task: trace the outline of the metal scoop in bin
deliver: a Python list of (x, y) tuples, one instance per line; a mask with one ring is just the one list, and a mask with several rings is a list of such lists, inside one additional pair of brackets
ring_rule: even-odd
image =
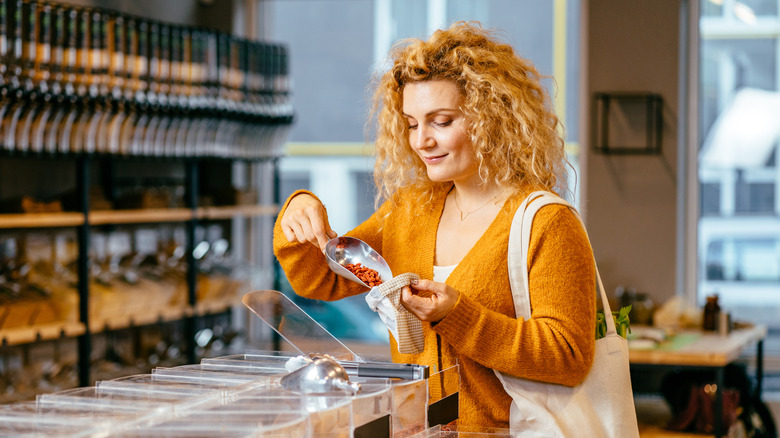
[[(341, 365), (348, 376), (364, 377), (396, 378), (409, 380), (426, 379), (430, 376), (428, 366), (416, 364), (403, 364), (387, 362), (365, 361), (330, 333), (281, 292), (273, 290), (261, 290), (248, 293), (242, 297), (242, 303), (302, 355), (314, 359), (303, 367), (317, 366), (323, 370), (299, 373), (297, 379), (301, 379), (305, 374), (312, 383), (327, 370), (338, 375), (341, 371), (332, 364)], [(325, 355), (335, 360), (315, 360)], [(338, 380), (334, 380), (334, 385), (344, 385)], [(321, 382), (309, 386), (323, 386)], [(300, 381), (293, 384), (300, 387)], [(317, 353), (309, 353), (316, 348)], [(291, 378), (289, 384), (293, 385)]]

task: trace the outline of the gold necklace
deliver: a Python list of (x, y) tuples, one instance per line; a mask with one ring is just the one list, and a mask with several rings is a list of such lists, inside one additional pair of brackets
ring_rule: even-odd
[(454, 201), (457, 208), (460, 214), (460, 221), (461, 223), (467, 219), (469, 215), (479, 210), (480, 210), (488, 205), (498, 197), (501, 193), (496, 194), (491, 198), (484, 204), (475, 209), (469, 211), (464, 214), (463, 210), (460, 207), (457, 200), (457, 192), (453, 196)]

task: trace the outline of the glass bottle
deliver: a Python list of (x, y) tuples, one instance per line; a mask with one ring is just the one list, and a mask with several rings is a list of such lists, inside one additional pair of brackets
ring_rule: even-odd
[(65, 37), (65, 8), (61, 5), (51, 4), (51, 26), (50, 47), (51, 56), (49, 65), (50, 79), (50, 87), (53, 94), (57, 95), (61, 93), (62, 84), (64, 77), (64, 59)]
[(136, 84), (134, 82), (133, 74), (136, 62), (137, 47), (136, 28), (136, 20), (132, 17), (125, 17), (125, 23), (124, 32), (122, 36), (123, 40), (124, 56), (123, 62), (124, 70), (124, 80), (125, 100), (129, 102), (133, 99)]
[(84, 28), (87, 32), (82, 37), (86, 45), (82, 53), (84, 66), (82, 90), (87, 93), (79, 96), (82, 105), (79, 117), (72, 133), (71, 147), (74, 147), (73, 152), (95, 153), (97, 149), (97, 128), (103, 114), (103, 106), (99, 98), (103, 77), (103, 54), (101, 49), (103, 33), (102, 11), (90, 8), (84, 10), (81, 19), (80, 27)]
[(204, 53), (206, 73), (204, 87), (204, 107), (203, 114), (205, 119), (204, 130), (200, 144), (198, 155), (205, 155), (212, 149), (215, 142), (216, 131), (219, 125), (218, 103), (220, 90), (219, 85), (218, 35), (215, 31), (205, 31)]
[[(98, 86), (99, 93), (95, 98), (96, 113), (91, 124), (94, 128), (90, 133), (90, 142), (94, 141), (94, 151), (100, 153), (112, 153), (110, 127), (115, 120), (119, 113), (118, 97), (121, 96), (121, 77), (118, 76), (122, 69), (123, 53), (117, 51), (116, 27), (122, 25), (123, 19), (119, 14), (108, 11), (103, 11), (97, 28), (99, 32), (98, 37), (94, 39), (93, 45), (97, 45), (97, 50), (93, 49), (98, 67), (93, 69), (93, 74), (97, 74)], [(119, 48), (121, 48), (121, 38), (119, 38)]]
[(43, 150), (49, 153), (57, 153), (56, 132), (64, 114), (65, 51), (66, 43), (66, 9), (63, 5), (52, 4), (51, 52), (50, 73), (50, 89), (51, 97), (50, 101), (51, 113), (46, 122), (38, 126), (38, 130), (36, 134), (36, 143), (41, 141)]
[(74, 80), (75, 88), (75, 93), (80, 97), (86, 96), (90, 80), (89, 77), (89, 40), (90, 18), (90, 8), (80, 8), (76, 10), (75, 25), (75, 76)]
[[(9, 10), (10, 8), (9, 1), (5, 0), (0, 0), (0, 124), (3, 121), (9, 100), (11, 67), (14, 61), (10, 55), (9, 47), (8, 46), (10, 41), (9, 34), (8, 18), (10, 14)], [(5, 135), (3, 126), (0, 126), (0, 150), (5, 150), (4, 139)]]
[(273, 86), (271, 70), (272, 65), (271, 58), (272, 52), (270, 43), (260, 43), (258, 49), (257, 66), (258, 82), (257, 95), (258, 117), (260, 122), (257, 126), (259, 131), (256, 137), (259, 145), (258, 149), (255, 153), (259, 156), (263, 156), (267, 154), (269, 139), (274, 130), (273, 122), (272, 95)]
[(172, 148), (169, 148), (166, 142), (166, 137), (171, 125), (171, 101), (170, 97), (171, 89), (171, 26), (166, 23), (161, 23), (159, 27), (159, 38), (157, 39), (159, 46), (157, 77), (155, 81), (156, 92), (159, 107), (160, 119), (156, 132), (154, 142), (159, 152), (164, 155), (172, 155)]
[(218, 70), (218, 87), (217, 110), (219, 117), (216, 123), (214, 137), (207, 154), (212, 155), (220, 155), (220, 151), (227, 142), (227, 138), (230, 127), (230, 119), (234, 117), (235, 113), (235, 103), (232, 96), (231, 83), (231, 71), (232, 47), (230, 34), (220, 33), (217, 38), (217, 57), (219, 65)]
[(125, 54), (124, 46), (125, 42), (125, 21), (123, 16), (119, 14), (113, 14), (108, 20), (107, 37), (109, 61), (108, 70), (109, 96), (107, 96), (108, 114), (101, 128), (100, 138), (105, 147), (104, 153), (115, 154), (119, 152), (119, 142), (121, 127), (126, 115), (125, 110), (124, 90), (125, 80), (125, 66), (124, 62)]
[(45, 131), (55, 110), (54, 105), (55, 97), (52, 92), (51, 86), (52, 48), (52, 8), (50, 4), (41, 2), (38, 6), (37, 19), (37, 52), (35, 72), (36, 76), (35, 85), (38, 94), (35, 104), (35, 110), (29, 115), (23, 127), (24, 135), (29, 136), (28, 143), (30, 151), (38, 153), (43, 152), (45, 148)]
[(92, 8), (82, 8), (77, 10), (76, 37), (76, 59), (74, 91), (75, 99), (74, 104), (67, 120), (69, 137), (67, 141), (70, 153), (81, 153), (84, 149), (84, 132), (86, 132), (91, 108), (90, 93), (97, 90), (92, 85), (90, 62), (90, 37)]
[(78, 32), (77, 33), (78, 19), (78, 12), (76, 8), (72, 7), (64, 7), (63, 48), (62, 66), (63, 72), (62, 84), (64, 95), (73, 94), (75, 91), (77, 60)]
[(19, 59), (20, 71), (19, 80), (20, 88), (16, 89), (9, 107), (4, 115), (3, 125), (4, 133), (4, 144), (7, 149), (25, 152), (28, 146), (27, 142), (28, 138), (23, 129), (26, 119), (35, 106), (34, 103), (37, 97), (37, 93), (34, 88), (36, 48), (37, 0), (25, 0), (17, 3), (14, 15), (15, 27), (15, 36), (19, 37), (18, 41), (20, 45), (20, 55)]
[(185, 101), (184, 105), (189, 108), (190, 107), (192, 71), (192, 42), (190, 29), (182, 25), (180, 33), (180, 39), (179, 48), (180, 52), (179, 59), (179, 66), (180, 70), (179, 75), (179, 82), (181, 88), (179, 92)]
[(11, 62), (8, 65), (8, 71), (11, 77), (10, 80), (12, 88), (18, 88), (22, 69), (22, 49), (23, 45), (22, 28), (23, 0), (13, 0), (8, 2), (9, 10), (8, 18), (10, 17), (9, 35), (13, 35), (10, 42), (10, 58)]
[(8, 34), (8, 0), (0, 0), (0, 86), (5, 86), (5, 81), (8, 68), (8, 45), (9, 41)]
[(145, 155), (144, 144), (145, 133), (149, 122), (149, 102), (147, 97), (148, 87), (148, 63), (149, 59), (148, 54), (149, 22), (143, 18), (136, 21), (137, 28), (136, 33), (136, 46), (137, 48), (136, 63), (133, 75), (136, 84), (135, 95), (136, 109), (134, 123), (134, 128), (131, 143), (131, 155)]
[(237, 41), (238, 59), (238, 73), (237, 81), (239, 104), (239, 112), (238, 117), (235, 121), (234, 139), (231, 143), (231, 147), (224, 151), (226, 156), (239, 158), (240, 157), (246, 157), (250, 140), (248, 130), (251, 125), (253, 120), (252, 105), (250, 94), (250, 82), (252, 78), (250, 72), (249, 65), (249, 59), (250, 45), (248, 39), (240, 39)]
[(102, 96), (108, 94), (110, 82), (108, 79), (108, 69), (110, 56), (108, 50), (108, 23), (110, 18), (110, 14), (99, 10), (94, 10), (90, 19), (91, 31), (90, 57), (91, 75), (92, 83), (96, 90), (96, 93), (92, 93), (93, 96)]
[(90, 113), (84, 134), (85, 153), (103, 152), (107, 146), (101, 141), (100, 128), (104, 125), (106, 117), (110, 112), (110, 103), (108, 73), (109, 58), (107, 48), (107, 13), (95, 9), (90, 18), (91, 33), (90, 56), (91, 83), (90, 90)]
[(137, 39), (136, 35), (137, 27), (135, 18), (131, 17), (126, 17), (124, 31), (124, 68), (125, 72), (124, 77), (124, 93), (123, 101), (125, 113), (124, 119), (121, 124), (118, 141), (118, 152), (125, 155), (130, 153), (137, 105), (135, 101), (135, 91), (137, 87), (134, 76), (134, 70), (136, 65), (137, 43)]
[(183, 42), (184, 28), (181, 26), (171, 26), (171, 58), (170, 67), (171, 85), (169, 99), (171, 106), (171, 115), (172, 119), (166, 134), (166, 143), (167, 155), (171, 155), (179, 157), (185, 156), (184, 138), (184, 132), (187, 126), (187, 115), (188, 110), (187, 105), (186, 98), (183, 93), (183, 78), (182, 73), (183, 69), (182, 65), (183, 59)]
[(77, 7), (64, 7), (63, 63), (62, 70), (61, 94), (58, 99), (60, 108), (52, 120), (52, 129), (47, 133), (46, 146), (47, 150), (55, 150), (60, 153), (67, 153), (71, 151), (70, 142), (72, 130), (78, 114), (79, 103), (76, 92), (78, 65), (79, 35), (80, 15)]
[(36, 20), (36, 55), (34, 67), (34, 78), (35, 86), (44, 91), (48, 91), (48, 82), (50, 78), (51, 66), (51, 55), (52, 9), (51, 5), (47, 3), (42, 2), (37, 5)]
[(181, 93), (181, 69), (182, 55), (181, 26), (172, 25), (170, 28), (170, 61), (169, 65), (170, 71), (170, 93), (169, 98), (171, 105), (177, 109), (180, 105), (179, 100)]
[(273, 115), (274, 119), (272, 123), (273, 128), (271, 136), (267, 140), (267, 146), (273, 155), (281, 149), (290, 126), (291, 112), (288, 100), (289, 96), (289, 81), (287, 67), (287, 51), (285, 46), (281, 44), (273, 44), (272, 59), (273, 90), (272, 94), (273, 98)]
[(191, 155), (196, 156), (204, 155), (207, 148), (207, 139), (211, 116), (209, 104), (207, 81), (208, 83), (207, 52), (207, 29), (193, 27), (190, 33), (192, 44), (191, 62), (192, 66), (191, 81), (191, 100), (194, 106), (192, 117), (196, 120), (190, 127), (190, 137), (188, 141)]
[(160, 129), (160, 123), (161, 119), (158, 93), (159, 87), (160, 50), (159, 33), (160, 24), (155, 21), (150, 21), (148, 27), (148, 37), (146, 38), (147, 46), (148, 65), (146, 77), (146, 97), (148, 104), (149, 119), (144, 133), (143, 144), (143, 153), (148, 156), (155, 155), (159, 155), (156, 140), (157, 131)]
[(108, 73), (110, 86), (110, 93), (114, 99), (121, 100), (124, 83), (125, 67), (124, 61), (125, 53), (124, 47), (125, 43), (125, 21), (123, 16), (119, 14), (115, 14), (109, 19), (107, 31), (108, 35), (107, 40), (109, 45), (108, 49), (109, 57)]
[(20, 79), (22, 87), (26, 90), (31, 90), (34, 86), (35, 72), (37, 49), (37, 35), (36, 31), (37, 23), (37, 0), (23, 0), (21, 6), (21, 35), (22, 39), (21, 50), (21, 75)]
[(718, 321), (720, 314), (720, 307), (717, 294), (707, 296), (703, 314), (703, 330), (708, 331), (714, 331), (717, 329)]

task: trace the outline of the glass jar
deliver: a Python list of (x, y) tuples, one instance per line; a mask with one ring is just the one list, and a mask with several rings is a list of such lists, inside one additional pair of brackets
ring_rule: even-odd
[(704, 307), (703, 320), (703, 330), (708, 331), (715, 331), (717, 327), (720, 313), (720, 307), (718, 301), (718, 294), (713, 294), (706, 297), (706, 303)]

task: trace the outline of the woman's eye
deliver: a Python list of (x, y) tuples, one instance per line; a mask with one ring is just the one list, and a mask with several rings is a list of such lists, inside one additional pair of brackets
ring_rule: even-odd
[(417, 125), (409, 125), (408, 128), (409, 130), (413, 130), (417, 128)]
[(453, 120), (446, 120), (448, 121), (438, 122), (434, 122), (435, 125), (439, 127), (445, 127), (450, 125), (451, 123), (452, 125)]

